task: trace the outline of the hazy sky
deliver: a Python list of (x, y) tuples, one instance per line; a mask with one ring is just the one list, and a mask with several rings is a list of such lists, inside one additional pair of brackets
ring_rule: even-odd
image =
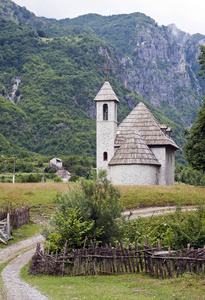
[(178, 28), (184, 31), (192, 34), (197, 33), (201, 33), (205, 35), (205, 0), (127, 0), (55, 0), (14, 0), (12, 1), (21, 6), (25, 6), (29, 11), (33, 12), (37, 16), (44, 16), (44, 17), (60, 19), (67, 18), (72, 18), (89, 13), (97, 13), (103, 15), (121, 14), (124, 13), (141, 12), (152, 18), (160, 25), (167, 25), (173, 23), (175, 23)]

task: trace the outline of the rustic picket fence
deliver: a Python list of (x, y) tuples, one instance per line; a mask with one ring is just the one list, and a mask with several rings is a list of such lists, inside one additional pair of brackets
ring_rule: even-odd
[(56, 250), (56, 255), (47, 253), (41, 248), (40, 244), (37, 244), (36, 251), (32, 258), (29, 272), (34, 275), (41, 274), (61, 276), (67, 275), (69, 276), (108, 275), (145, 272), (153, 276), (164, 278), (172, 277), (181, 275), (186, 272), (191, 273), (204, 273), (205, 253), (205, 248), (197, 250), (189, 247), (189, 246), (185, 249), (174, 251), (168, 250), (164, 252), (159, 244), (157, 248), (150, 248), (147, 243), (144, 245), (131, 245), (125, 249), (122, 245), (112, 249), (111, 245), (104, 247), (100, 247), (96, 244), (91, 242), (91, 244), (88, 248), (76, 249), (68, 252), (66, 245), (63, 253), (58, 254)]
[(23, 225), (25, 225), (29, 223), (30, 221), (30, 205), (26, 205), (28, 206), (21, 206), (20, 208), (16, 209), (11, 209), (7, 208), (3, 211), (0, 212), (0, 221), (2, 221), (6, 219), (9, 212), (10, 220), (10, 225), (11, 225), (13, 229), (17, 229)]
[(28, 224), (30, 221), (30, 205), (26, 205), (28, 206), (23, 206), (20, 208), (11, 210), (10, 213), (10, 220), (11, 226), (15, 229), (19, 228), (24, 225)]

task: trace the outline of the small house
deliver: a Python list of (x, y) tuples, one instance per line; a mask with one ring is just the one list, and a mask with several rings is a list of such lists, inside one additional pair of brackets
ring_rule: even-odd
[(56, 171), (60, 170), (62, 168), (63, 164), (62, 160), (58, 158), (52, 158), (54, 159), (50, 160), (49, 167), (52, 168)]

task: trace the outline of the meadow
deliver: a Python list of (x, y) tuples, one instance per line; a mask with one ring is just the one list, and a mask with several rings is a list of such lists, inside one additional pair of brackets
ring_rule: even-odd
[[(121, 192), (121, 196), (124, 206), (127, 210), (136, 208), (161, 206), (184, 205), (196, 205), (205, 203), (205, 188), (182, 184), (177, 184), (173, 186), (117, 186)], [(31, 208), (31, 216), (36, 216), (40, 214), (42, 216), (50, 216), (55, 206), (55, 198), (58, 193), (63, 193), (69, 190), (71, 186), (75, 185), (75, 183), (64, 184), (64, 183), (12, 183), (0, 183), (0, 209), (1, 209), (11, 202), (14, 207), (23, 204), (30, 204)]]

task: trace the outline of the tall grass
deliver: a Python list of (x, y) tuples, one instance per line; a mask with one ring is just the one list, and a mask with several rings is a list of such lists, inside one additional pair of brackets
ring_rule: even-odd
[(186, 185), (182, 184), (183, 185), (165, 186), (118, 186), (121, 192), (123, 202), (126, 209), (140, 208), (147, 207), (161, 206), (184, 205), (196, 205), (200, 203), (202, 204), (205, 203), (205, 188)]
[(14, 207), (17, 207), (22, 204), (24, 205), (29, 204), (31, 205), (31, 217), (36, 216), (44, 214), (45, 215), (49, 215), (52, 213), (55, 206), (54, 200), (58, 192), (65, 192), (69, 189), (67, 184), (59, 183), (18, 183), (12, 184), (14, 183), (0, 183), (0, 209), (4, 208), (10, 204)]
[[(120, 190), (123, 203), (126, 209), (159, 206), (184, 205), (194, 205), (205, 203), (205, 188), (185, 185), (166, 186), (117, 186)], [(0, 183), (0, 209), (11, 202), (13, 206), (23, 204), (31, 204), (31, 216), (35, 216), (44, 214), (50, 216), (55, 206), (54, 200), (58, 192), (67, 192), (70, 185), (61, 183), (14, 183), (16, 184), (8, 183)]]

